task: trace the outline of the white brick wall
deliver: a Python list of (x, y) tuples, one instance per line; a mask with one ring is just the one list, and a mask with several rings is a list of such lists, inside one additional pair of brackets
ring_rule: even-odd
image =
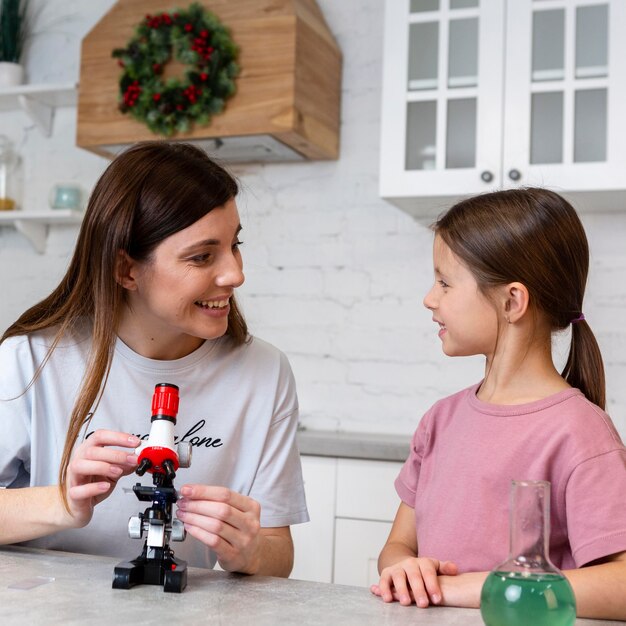
[[(410, 434), (424, 410), (435, 400), (479, 379), (482, 359), (449, 359), (442, 354), (431, 317), (420, 303), (431, 282), (431, 232), (377, 196), (383, 4), (381, 0), (317, 0), (344, 54), (341, 144), (339, 161), (239, 166), (235, 170), (245, 189), (240, 199), (247, 281), (239, 296), (252, 331), (280, 347), (289, 355), (297, 380), (304, 424), (310, 427)], [(607, 366), (609, 409), (620, 431), (626, 437), (626, 208), (622, 214), (584, 217), (594, 258), (585, 312), (601, 343)], [(50, 187), (57, 181), (77, 181), (89, 190), (108, 162), (75, 147), (75, 109), (57, 110), (52, 138), (45, 138), (20, 112), (0, 113), (0, 131), (16, 141), (24, 160), (26, 209), (45, 208)], [(46, 255), (37, 255), (20, 235), (8, 228), (0, 228), (0, 328), (5, 328), (25, 308), (49, 292), (64, 272), (77, 232), (74, 227), (51, 228)], [(41, 11), (26, 63), (30, 82), (63, 82), (78, 79), (80, 39), (114, 2), (110, 0), (35, 0)]]

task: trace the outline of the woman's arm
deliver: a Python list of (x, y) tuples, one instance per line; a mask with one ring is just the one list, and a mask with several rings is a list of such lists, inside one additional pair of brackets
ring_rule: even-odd
[(33, 539), (72, 527), (73, 519), (65, 509), (63, 505), (60, 491), (58, 486), (50, 486), (14, 489), (0, 489), (0, 544), (10, 544)]
[[(75, 450), (68, 468), (66, 497), (69, 511), (65, 507), (59, 486), (33, 487), (14, 489), (9, 488), (0, 490), (0, 545), (35, 539), (64, 529), (83, 527), (91, 520), (94, 507), (108, 496), (120, 477), (133, 471), (138, 460), (132, 450), (141, 442), (137, 437), (114, 431), (98, 430)], [(123, 447), (127, 450), (115, 449), (109, 446)]]
[(293, 568), (294, 556), (294, 547), (290, 527), (265, 528), (260, 528), (260, 534), (262, 538), (259, 552), (260, 564), (256, 574), (265, 575), (277, 576), (287, 578), (290, 574)]

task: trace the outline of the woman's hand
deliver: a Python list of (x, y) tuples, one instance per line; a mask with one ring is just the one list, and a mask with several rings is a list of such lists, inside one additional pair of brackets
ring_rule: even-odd
[(186, 529), (190, 534), (212, 549), (216, 554), (221, 567), (227, 571), (254, 574), (260, 569), (263, 537), (260, 532), (260, 504), (253, 499), (223, 487), (199, 485), (184, 485), (181, 490), (182, 498), (178, 502), (177, 517), (183, 521)]
[[(119, 478), (134, 471), (137, 465), (137, 457), (133, 451), (140, 443), (140, 439), (130, 434), (100, 429), (96, 431), (79, 446), (75, 450), (68, 466), (66, 485), (66, 495), (74, 527), (83, 527), (91, 520), (95, 506), (110, 495)], [(126, 448), (126, 450), (115, 449), (110, 446)]]
[(442, 594), (438, 578), (439, 575), (447, 575), (454, 576), (459, 572), (456, 564), (450, 561), (441, 561), (432, 558), (418, 557), (409, 557), (383, 569), (381, 573), (379, 584), (370, 586), (371, 592), (380, 597), (386, 602), (398, 601), (403, 605), (408, 606), (414, 601), (418, 607), (427, 607), (430, 603), (439, 604), (442, 600)]

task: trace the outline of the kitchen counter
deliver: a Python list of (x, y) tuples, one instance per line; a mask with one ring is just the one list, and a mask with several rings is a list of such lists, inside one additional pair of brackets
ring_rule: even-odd
[[(363, 588), (282, 579), (270, 577), (235, 575), (224, 572), (190, 568), (187, 588), (180, 594), (163, 592), (162, 587), (151, 585), (139, 586), (129, 590), (114, 590), (111, 586), (113, 569), (118, 559), (8, 546), (0, 547), (0, 615), (3, 626), (23, 624), (70, 625), (128, 624), (132, 626), (175, 623), (190, 624), (210, 623), (234, 626), (274, 626), (282, 624), (295, 624), (299, 626), (332, 624), (362, 626), (386, 624), (420, 626), (480, 626), (482, 622), (479, 610), (435, 607), (426, 610), (402, 606), (396, 603), (386, 604)], [(577, 620), (578, 625), (598, 626), (605, 624), (619, 626), (619, 622), (587, 620)]]
[(408, 456), (411, 437), (407, 435), (396, 435), (365, 433), (341, 432), (300, 429), (297, 436), (300, 453), (304, 455), (362, 459), (382, 461), (395, 461), (404, 462)]

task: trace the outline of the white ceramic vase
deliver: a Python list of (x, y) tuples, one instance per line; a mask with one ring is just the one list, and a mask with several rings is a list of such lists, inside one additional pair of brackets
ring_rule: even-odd
[(23, 66), (17, 63), (9, 62), (0, 62), (0, 89), (12, 87), (22, 84), (24, 79), (24, 70)]

